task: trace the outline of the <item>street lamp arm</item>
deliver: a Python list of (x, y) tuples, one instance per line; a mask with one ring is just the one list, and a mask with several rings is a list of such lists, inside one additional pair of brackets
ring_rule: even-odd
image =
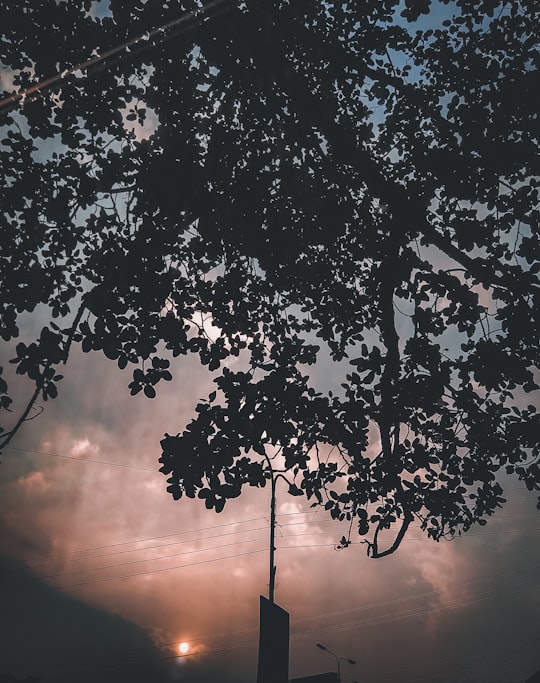
[(344, 657), (338, 658), (336, 654), (324, 645), (320, 643), (316, 643), (316, 647), (328, 653), (333, 656), (336, 662), (337, 669), (338, 683), (341, 683), (341, 662), (345, 661), (352, 665), (356, 664), (355, 660)]

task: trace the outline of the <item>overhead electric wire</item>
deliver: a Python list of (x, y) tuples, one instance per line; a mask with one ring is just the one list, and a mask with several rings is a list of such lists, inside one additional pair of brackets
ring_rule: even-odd
[[(163, 561), (180, 556), (215, 550), (222, 548), (267, 540), (265, 536), (253, 539), (237, 540), (233, 542), (204, 548), (198, 548), (161, 556), (148, 557), (96, 567), (86, 567), (44, 575), (36, 574), (37, 578), (43, 580), (53, 579), (63, 576), (110, 569), (129, 565)], [(80, 557), (65, 557), (65, 554), (57, 554), (53, 557), (61, 557), (63, 562), (86, 562), (97, 559), (130, 553), (143, 552), (164, 547), (168, 547), (185, 544), (194, 544), (202, 541), (229, 536), (251, 533), (268, 529), (266, 525), (195, 538), (185, 539), (169, 543), (97, 554)], [(278, 546), (275, 550), (284, 550), (329, 547), (336, 548), (336, 543), (323, 543), (297, 544), (293, 541), (298, 538), (328, 535), (338, 536), (335, 531), (324, 531), (319, 529), (300, 533), (281, 535), (282, 540), (291, 544)], [(477, 536), (496, 535), (512, 533), (523, 533), (540, 530), (540, 528), (503, 530), (492, 532), (469, 533), (465, 536)], [(14, 567), (11, 571), (15, 572), (24, 569), (33, 569), (56, 564), (54, 560), (45, 562)], [(283, 528), (328, 522), (333, 520), (305, 520), (282, 525)], [(152, 573), (180, 567), (178, 566), (159, 569), (151, 569), (143, 573)], [(424, 536), (419, 538), (411, 537), (403, 540), (414, 541), (423, 541), (431, 540)], [(197, 533), (201, 530), (192, 530), (170, 535), (180, 535)], [(207, 562), (219, 561), (223, 558), (218, 557), (207, 560)], [(350, 545), (361, 545), (365, 541), (354, 541)], [(237, 523), (232, 522), (220, 526), (237, 526)], [(113, 547), (123, 544), (111, 544), (111, 546), (101, 546), (102, 548)], [(303, 515), (303, 512), (287, 514)], [(262, 517), (244, 521), (265, 519)], [(111, 575), (110, 580), (118, 578)], [(208, 526), (206, 530), (214, 528)], [(74, 551), (68, 551), (68, 555)], [(7, 574), (11, 573), (9, 568)]]
[[(330, 617), (339, 617), (359, 611), (378, 610), (382, 607), (404, 602), (437, 596), (440, 591), (434, 589), (432, 590), (382, 601), (378, 601), (367, 605), (330, 612), (323, 612), (299, 619), (294, 619), (294, 626), (316, 620), (326, 619)], [(489, 581), (504, 579), (514, 575), (538, 570), (540, 564), (520, 569), (459, 583), (451, 587), (455, 589), (460, 589)], [(189, 637), (190, 644), (233, 635), (255, 633), (258, 629), (243, 629), (238, 631), (230, 632), (214, 633)], [(291, 633), (291, 637), (302, 637), (321, 628), (314, 627), (309, 630)], [(178, 645), (176, 640), (157, 644), (156, 647), (161, 648)], [(343, 626), (339, 624), (327, 627), (326, 631)], [(388, 613), (385, 618), (391, 621), (394, 615)], [(438, 610), (454, 604), (436, 606)], [(483, 593), (479, 599), (483, 599), (487, 593)], [(429, 606), (423, 611), (432, 611)], [(357, 622), (347, 622), (346, 626)], [(132, 648), (138, 650), (147, 648)], [(399, 611), (398, 615), (403, 614)]]
[(268, 550), (265, 548), (263, 549), (243, 552), (217, 558), (213, 558), (206, 560), (202, 560), (191, 563), (177, 565), (170, 567), (162, 568), (123, 575), (110, 577), (106, 577), (69, 584), (66, 585), (42, 586), (26, 590), (16, 591), (18, 593), (26, 593), (50, 589), (63, 590), (110, 581), (125, 579), (152, 574), (160, 573), (177, 569), (205, 564), (259, 553)]
[[(115, 548), (121, 546), (147, 542), (176, 536), (199, 533), (205, 531), (209, 531), (230, 526), (237, 526), (247, 523), (264, 519), (269, 519), (269, 515), (261, 515), (261, 516), (218, 524), (205, 527), (174, 532), (166, 534), (101, 545), (36, 556), (30, 558), (28, 562), (20, 565), (20, 568), (31, 568), (42, 565), (29, 564), (36, 560), (43, 560), (51, 558), (63, 558), (66, 560), (91, 559), (94, 557), (104, 556), (109, 554), (88, 556), (87, 558), (65, 557), (77, 553), (83, 553), (110, 548)], [(281, 513), (276, 516), (280, 517), (313, 514), (321, 513), (320, 509), (306, 512), (301, 511), (289, 513)], [(328, 518), (319, 520), (308, 520), (286, 525), (278, 525), (283, 527), (317, 522), (322, 523), (335, 522)], [(133, 552), (142, 551), (153, 548), (162, 547), (161, 546), (149, 546), (142, 548), (129, 549), (124, 551), (118, 551), (118, 554), (125, 552)], [(231, 533), (245, 533), (258, 530), (264, 527), (258, 527), (250, 529), (240, 530)], [(178, 541), (180, 542), (190, 542), (189, 541)]]
[[(357, 607), (321, 613), (295, 621), (295, 623), (302, 623), (316, 619), (342, 616), (354, 612), (371, 610), (393, 605), (415, 599), (429, 598), (438, 595), (439, 591), (436, 589), (432, 590), (406, 595)], [(540, 568), (540, 564), (534, 564), (534, 565), (515, 570), (500, 573), (489, 576), (458, 583), (450, 587), (453, 589), (461, 589), (490, 581), (494, 581), (529, 572), (535, 571)]]
[[(429, 613), (481, 600), (486, 597), (485, 592), (482, 596), (470, 597), (465, 601), (463, 599), (442, 605), (414, 608), (405, 612), (383, 615), (357, 621), (313, 628), (300, 632), (291, 633), (291, 639), (304, 638), (316, 633), (338, 630), (346, 630), (357, 627), (398, 620), (423, 613)], [(202, 651), (195, 651), (181, 655), (177, 653), (158, 657), (121, 662), (115, 662), (99, 663), (90, 665), (86, 662), (80, 665), (72, 665), (62, 668), (62, 671), (67, 670), (94, 667), (102, 668), (128, 666), (136, 664), (154, 663), (160, 660), (181, 659), (187, 657), (193, 657), (242, 648), (257, 646), (257, 641), (242, 642), (220, 647), (207, 647)], [(244, 629), (237, 631), (218, 634), (212, 634), (188, 638), (190, 642), (202, 642), (221, 637), (243, 634), (256, 633), (258, 629)], [(395, 601), (386, 601), (355, 609), (374, 609)], [(438, 678), (441, 674), (434, 674), (419, 678), (414, 674), (414, 680), (429, 680)], [(156, 649), (177, 645), (177, 640), (166, 643), (156, 644)], [(518, 648), (512, 648), (512, 652), (530, 649), (536, 645), (525, 645)], [(495, 653), (481, 653), (472, 657), (473, 659), (491, 656)], [(130, 651), (150, 650), (151, 646), (130, 648)], [(415, 599), (429, 594), (424, 593), (411, 596), (402, 599)], [(517, 572), (510, 572), (490, 578), (501, 578), (508, 575), (522, 572), (518, 570)], [(328, 616), (328, 613), (313, 616), (309, 618), (311, 620)], [(466, 671), (473, 668), (477, 668), (478, 664), (471, 667), (460, 668), (460, 671)], [(458, 588), (478, 581), (470, 581), (463, 584), (458, 584)], [(496, 654), (503, 656), (509, 651), (503, 652), (499, 649)], [(393, 676), (392, 671), (387, 671), (384, 676)], [(294, 622), (299, 623), (307, 622), (307, 618)], [(438, 594), (435, 589), (431, 594)]]
[(233, 542), (220, 545), (188, 550), (160, 557), (143, 558), (99, 567), (93, 567), (81, 568), (76, 570), (64, 571), (49, 575), (40, 575), (36, 577), (41, 580), (51, 579), (86, 572), (98, 571), (136, 564), (166, 560), (186, 555), (211, 551), (238, 545), (263, 541), (267, 542), (267, 537), (260, 537), (255, 539), (237, 540)]
[[(140, 466), (124, 463), (120, 463), (89, 458), (80, 458), (75, 456), (56, 453), (48, 451), (43, 451), (35, 449), (30, 449), (8, 445), (2, 450), (14, 450), (26, 453), (71, 460), (81, 463), (89, 463), (135, 470), (150, 472), (161, 477), (166, 476), (157, 468)], [(528, 495), (505, 500), (507, 503), (522, 500), (526, 500), (537, 495), (537, 491), (527, 491)], [(512, 491), (524, 491), (524, 486), (517, 487), (508, 487), (504, 489), (503, 494)], [(300, 513), (303, 514), (310, 514), (312, 511), (311, 510)], [(371, 508), (379, 503), (371, 503)], [(315, 509), (313, 512), (318, 512)]]
[[(111, 576), (65, 585), (52, 585), (51, 587), (60, 590), (97, 583), (108, 581), (112, 581), (146, 575), (160, 573), (202, 564), (206, 564), (234, 558), (268, 551), (267, 547), (259, 549), (225, 556), (216, 557), (190, 563), (146, 570), (118, 576)], [(327, 543), (323, 544), (306, 544), (290, 546), (277, 546), (275, 550), (301, 549), (326, 547), (331, 548), (335, 548), (335, 543)], [(128, 562), (95, 569), (106, 569), (147, 561), (152, 561), (157, 558), (153, 558), (150, 560), (139, 560), (135, 562)], [(210, 549), (199, 549), (170, 556), (175, 557), (179, 555), (190, 554), (196, 552), (203, 552)], [(60, 573), (56, 575), (46, 576), (35, 576), (40, 579), (56, 578), (64, 575), (64, 573)], [(48, 588), (42, 586), (17, 592), (31, 592)], [(260, 541), (267, 541), (267, 537), (263, 538), (239, 542), (242, 543)], [(238, 543), (231, 543), (216, 547), (211, 549), (215, 549), (228, 547), (236, 545)], [(67, 573), (66, 574), (79, 573), (93, 570), (89, 568)], [(168, 559), (166, 557), (157, 559)]]
[[(148, 546), (140, 548), (134, 548), (119, 550), (107, 553), (102, 553), (79, 557), (70, 557), (62, 559), (65, 562), (85, 561), (100, 558), (109, 557), (122, 554), (141, 552), (174, 546), (182, 544), (195, 543), (205, 540), (258, 531), (267, 529), (267, 526), (262, 526), (241, 530), (232, 531), (190, 539), (186, 539), (155, 545)], [(49, 561), (36, 564), (31, 564), (21, 565), (21, 568), (36, 568), (57, 563), (54, 559)], [(195, 532), (182, 532), (185, 533), (197, 533)], [(131, 543), (136, 543), (140, 541), (134, 541)], [(221, 525), (225, 527), (230, 525)], [(115, 547), (115, 544), (109, 547)], [(102, 546), (105, 548), (109, 546)]]
[(57, 72), (56, 74), (22, 90), (0, 99), (0, 114), (9, 112), (24, 104), (27, 99), (34, 99), (45, 93), (59, 89), (72, 77), (78, 73), (87, 74), (89, 69), (98, 65), (103, 66), (103, 62), (112, 58), (120, 59), (133, 48), (138, 48), (139, 52), (153, 46), (155, 39), (157, 44), (162, 43), (206, 18), (216, 9), (223, 11), (236, 7), (230, 0), (212, 0), (206, 4), (193, 10), (187, 11), (178, 17), (146, 31), (73, 66)]
[[(269, 529), (268, 525), (205, 536), (198, 538), (186, 539), (172, 542), (139, 548), (128, 549), (80, 557), (70, 558), (65, 558), (63, 562), (71, 562), (86, 561), (100, 558), (111, 557), (116, 555), (140, 552), (162, 548), (166, 548), (177, 545), (199, 543), (200, 541), (260, 531)], [(282, 538), (290, 538), (309, 535), (333, 535), (337, 537), (339, 535), (334, 531), (314, 531), (299, 534), (280, 536)], [(54, 560), (35, 564), (20, 565), (15, 569), (34, 569), (55, 564)], [(317, 520), (312, 520), (283, 525), (282, 528), (313, 523), (321, 523)], [(149, 561), (153, 559), (163, 559), (178, 556), (174, 554), (161, 556), (157, 558), (151, 558), (140, 560), (136, 560), (136, 562)], [(257, 540), (258, 539), (250, 539), (242, 541), (236, 541), (236, 543), (244, 543)]]
[[(66, 557), (76, 552), (86, 552), (83, 550), (66, 552), (42, 557), (50, 559), (44, 562), (22, 564), (9, 569), (8, 572), (26, 569), (35, 569), (57, 564), (59, 557), (64, 562), (79, 562), (111, 557), (124, 554), (139, 553), (186, 544), (191, 544), (213, 539), (257, 532), (267, 530), (269, 525), (265, 525), (197, 537), (137, 548), (131, 548), (77, 557)], [(160, 536), (97, 547), (85, 551), (90, 552), (96, 549), (104, 549), (121, 545), (138, 543), (171, 536), (201, 533), (202, 530), (213, 530), (217, 527), (239, 526), (240, 522), (232, 522), (221, 525)], [(156, 557), (146, 558), (99, 567), (85, 568), (61, 573), (75, 573), (144, 562), (156, 561), (178, 556), (184, 553), (176, 553)], [(283, 540), (309, 536), (333, 535), (338, 542), (339, 531), (326, 531), (320, 530), (291, 534), (279, 535)], [(490, 531), (465, 534), (472, 537), (540, 531), (540, 527), (524, 529), (515, 529)], [(315, 524), (335, 523), (330, 519), (312, 519), (278, 525), (278, 529)], [(431, 540), (425, 536), (420, 537), (409, 537), (403, 540), (412, 541), (420, 541)], [(226, 545), (243, 544), (249, 542), (254, 542), (261, 539), (248, 539), (243, 541), (238, 541)], [(256, 521), (267, 518), (263, 516), (258, 518), (252, 518), (243, 522)], [(360, 545), (364, 541), (353, 541), (350, 545)], [(298, 546), (281, 546), (282, 550), (297, 547)], [(302, 515), (306, 513), (298, 512), (288, 514)], [(522, 516), (513, 519), (530, 519)], [(53, 576), (40, 576), (40, 578), (50, 578)], [(211, 549), (217, 548), (226, 546), (216, 546)], [(202, 548), (198, 552), (206, 550)]]
[[(316, 630), (325, 630), (346, 629), (358, 625), (370, 624), (376, 621), (391, 621), (415, 615), (418, 611), (429, 612), (481, 600), (495, 591), (498, 587), (493, 587), (480, 594), (465, 596), (444, 604), (425, 607), (421, 606), (392, 614), (379, 615), (343, 624), (331, 625), (327, 627), (320, 627)], [(383, 607), (420, 599), (428, 598), (439, 594), (437, 588), (429, 591), (402, 596), (388, 600), (374, 602), (369, 604), (347, 609), (321, 613), (295, 620), (294, 625), (302, 624), (319, 619), (327, 619), (331, 617), (339, 617), (359, 611), (366, 612), (372, 610), (379, 610)], [(537, 570), (540, 566), (538, 564), (481, 578), (455, 584), (450, 588), (461, 589), (490, 581), (495, 581)], [(190, 642), (202, 641), (231, 635), (231, 631), (226, 633), (210, 634), (189, 637)], [(290, 637), (302, 637), (311, 633), (314, 628), (292, 633)], [(165, 647), (176, 644), (176, 640), (164, 643), (159, 643), (156, 647)], [(254, 632), (255, 629), (244, 629), (233, 634)], [(521, 586), (509, 592), (521, 592), (524, 588)], [(145, 648), (130, 648), (134, 650), (147, 649)]]
[[(253, 539), (237, 540), (233, 542), (204, 548), (191, 549), (168, 555), (133, 560), (97, 567), (89, 567), (68, 571), (64, 571), (49, 575), (35, 575), (41, 580), (58, 578), (59, 577), (93, 571), (98, 571), (136, 564), (151, 562), (161, 561), (186, 555), (210, 551), (250, 543), (263, 542), (268, 542), (267, 536)], [(284, 550), (301, 548), (322, 547), (335, 547), (335, 543), (314, 543), (307, 545), (304, 544), (300, 545), (277, 546), (275, 550)], [(334, 532), (319, 532), (321, 531), (287, 535), (282, 537), (283, 540), (295, 539), (300, 537), (320, 535), (334, 535)], [(198, 540), (188, 541), (195, 544)], [(215, 558), (218, 560), (222, 558)]]
[(92, 463), (129, 469), (146, 471), (158, 475), (163, 476), (159, 469), (134, 465), (119, 463), (88, 458), (81, 458), (74, 456), (60, 454), (30, 449), (20, 448), (9, 445), (4, 448), (27, 453), (37, 454), (57, 458), (66, 459), (83, 463)]
[[(322, 626), (318, 629), (323, 632), (329, 630), (346, 630), (356, 627), (396, 621), (420, 615), (426, 612), (430, 613), (471, 604), (500, 593), (500, 588), (496, 586), (478, 595), (463, 597), (444, 604), (412, 607), (406, 610), (392, 614), (374, 615), (357, 620), (343, 623), (326, 626)], [(511, 594), (522, 592), (529, 589), (530, 585), (525, 584), (505, 592)], [(291, 637), (303, 637), (311, 631), (299, 631), (291, 634)]]
[[(112, 581), (140, 576), (160, 573), (177, 569), (220, 561), (268, 551), (267, 547), (255, 550), (224, 556), (211, 558), (204, 560), (167, 567), (158, 568), (116, 576), (109, 576), (91, 580), (87, 580), (65, 585), (54, 585), (53, 587), (60, 590), (109, 581)], [(335, 548), (335, 543), (313, 543), (309, 544), (299, 544), (283, 546), (277, 546), (275, 550), (286, 550), (299, 549), (320, 548), (324, 547), (331, 548)], [(135, 563), (133, 562), (127, 562), (100, 568), (98, 569), (106, 569)], [(316, 535), (321, 532), (315, 532), (312, 534), (296, 534), (284, 538), (294, 538), (301, 535)], [(178, 555), (189, 554), (193, 552), (202, 552), (206, 549), (201, 549), (194, 551), (188, 551)], [(37, 587), (24, 592), (30, 592), (47, 588), (49, 587)], [(265, 539), (249, 539), (245, 542), (258, 542)], [(235, 545), (237, 543), (229, 543), (213, 549)], [(39, 578), (56, 578), (63, 574), (59, 574), (49, 577), (36, 577)], [(72, 573), (78, 573), (89, 570), (83, 569)], [(140, 560), (140, 562), (149, 561), (153, 561), (155, 557), (150, 560)], [(416, 539), (419, 540), (430, 540), (428, 539)], [(166, 557), (157, 559), (168, 559)]]
[[(87, 561), (97, 558), (137, 552), (142, 552), (162, 547), (167, 547), (185, 543), (192, 543), (217, 537), (217, 535), (212, 535), (199, 538), (181, 540), (139, 548), (126, 549), (94, 555), (75, 557), (79, 554), (151, 541), (176, 536), (191, 535), (205, 531), (239, 525), (268, 518), (264, 515), (258, 517), (219, 524), (206, 527), (145, 538), (102, 545), (34, 557), (29, 561), (34, 563), (19, 565), (20, 569), (28, 568), (33, 569), (41, 566), (54, 565), (54, 561), (35, 563), (35, 560), (55, 558), (64, 558), (64, 561)], [(74, 456), (64, 456), (54, 453), (20, 448), (9, 446), (15, 450), (56, 457), (61, 457), (82, 462), (91, 462), (107, 466), (117, 466), (148, 471), (158, 474), (154, 469), (99, 460), (81, 459)], [(93, 571), (131, 564), (156, 561), (191, 553), (191, 550), (186, 553), (178, 553), (162, 557), (146, 558), (129, 562), (114, 564), (98, 568), (82, 568), (69, 574)], [(483, 536), (535, 532), (540, 528), (529, 528), (468, 533), (460, 537)], [(301, 525), (331, 523), (335, 524), (335, 520), (329, 518), (323, 519), (318, 518), (285, 524), (278, 524), (278, 529)], [(223, 533), (218, 536), (229, 536), (259, 531), (268, 528), (265, 526), (238, 530)], [(317, 515), (321, 510), (308, 510), (289, 513), (281, 513), (277, 517)], [(329, 535), (335, 533), (337, 538), (339, 532), (326, 532), (320, 531), (283, 536), (284, 540), (300, 536)], [(280, 546), (281, 551), (293, 548), (320, 547), (335, 547), (335, 544), (310, 544), (309, 546), (303, 545), (296, 545)], [(431, 540), (425, 536), (419, 538), (409, 537), (403, 540), (412, 541), (420, 541)], [(350, 545), (359, 545), (366, 541), (355, 541)], [(220, 561), (220, 557), (207, 561)], [(226, 547), (235, 543), (224, 545), (218, 547)], [(202, 552), (206, 549), (201, 549), (196, 552)], [(117, 577), (111, 577), (112, 581)], [(43, 578), (54, 578), (48, 576)]]
[[(125, 579), (146, 575), (160, 573), (177, 569), (215, 562), (269, 551), (267, 548), (260, 549), (219, 557), (169, 567), (153, 569), (124, 575), (106, 577), (63, 585), (41, 586), (26, 590), (16, 591), (18, 593), (25, 593), (51, 589), (52, 588), (60, 590), (110, 581)], [(326, 544), (306, 544), (290, 546), (278, 546), (275, 550), (301, 549), (325, 547), (332, 548), (336, 547), (334, 543)]]

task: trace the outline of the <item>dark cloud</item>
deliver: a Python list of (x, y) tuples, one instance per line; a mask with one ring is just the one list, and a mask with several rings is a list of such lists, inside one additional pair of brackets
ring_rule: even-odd
[(2, 607), (0, 614), (1, 645), (0, 672), (22, 677), (41, 676), (44, 683), (61, 683), (76, 680), (80, 683), (99, 681), (103, 683), (125, 681), (135, 683), (152, 680), (156, 683), (168, 681), (168, 668), (148, 634), (136, 625), (121, 617), (58, 592), (42, 583), (24, 569), (5, 558), (0, 558), (0, 571), (3, 578), (2, 585), (10, 585), (10, 591), (2, 591)]

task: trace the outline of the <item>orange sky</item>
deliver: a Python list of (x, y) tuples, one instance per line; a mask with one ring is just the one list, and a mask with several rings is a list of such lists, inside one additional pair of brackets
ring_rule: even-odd
[[(95, 680), (131, 680), (151, 671), (153, 680), (254, 682), (256, 669), (259, 594), (267, 594), (268, 574), (269, 489), (248, 491), (217, 515), (197, 500), (173, 501), (158, 470), (159, 441), (165, 431), (175, 433), (183, 429), (198, 398), (207, 394), (212, 383), (199, 367), (184, 359), (175, 382), (161, 386), (156, 400), (128, 396), (129, 376), (102, 357), (74, 352), (57, 400), (47, 403), (43, 414), (25, 426), (12, 448), (5, 449), (0, 468), (0, 553), (3, 557), (1, 630), (9, 635), (0, 673), (44, 674), (43, 683)], [(507, 507), (492, 523), (448, 544), (424, 540), (416, 527), (396, 555), (379, 560), (367, 559), (364, 546), (356, 545), (339, 552), (333, 549), (347, 528), (278, 489), (277, 571), (276, 600), (291, 613), (290, 676), (300, 676), (333, 669), (333, 659), (314, 645), (320, 641), (340, 655), (357, 660), (356, 667), (343, 664), (344, 681), (387, 683), (394, 681), (505, 683), (522, 681), (540, 667), (536, 646), (540, 632), (540, 613), (538, 521), (535, 498), (509, 482)], [(191, 643), (190, 655), (179, 659), (176, 648), (182, 640)], [(21, 385), (20, 400), (30, 390)]]

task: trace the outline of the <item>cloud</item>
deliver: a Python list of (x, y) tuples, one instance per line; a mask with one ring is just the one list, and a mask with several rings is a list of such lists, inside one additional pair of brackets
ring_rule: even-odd
[(48, 492), (51, 487), (51, 483), (47, 482), (44, 473), (39, 471), (35, 471), (18, 479), (18, 487), (23, 496), (39, 496)]
[[(177, 380), (160, 386), (156, 400), (128, 396), (129, 375), (101, 356), (74, 352), (58, 399), (47, 403), (45, 412), (24, 427), (14, 446), (25, 451), (6, 449), (0, 469), (0, 550), (12, 563), (23, 564), (32, 572), (19, 584), (11, 574), (2, 581), (7, 597), (19, 606), (22, 621), (12, 635), (10, 650), (24, 653), (28, 642), (43, 640), (39, 655), (45, 657), (49, 638), (27, 628), (24, 621), (34, 617), (44, 630), (63, 634), (77, 653), (78, 663), (90, 660), (88, 643), (95, 643), (85, 629), (118, 633), (118, 649), (143, 638), (165, 655), (168, 680), (252, 682), (256, 671), (259, 595), (268, 591), (269, 489), (251, 490), (229, 503), (220, 515), (207, 511), (198, 499), (175, 502), (165, 491), (166, 478), (157, 471), (162, 434), (179, 432), (190, 419), (197, 399), (212, 390), (211, 377), (186, 358), (178, 366)], [(397, 554), (377, 561), (368, 559), (361, 544), (336, 553), (334, 546), (348, 528), (311, 509), (305, 499), (288, 497), (278, 481), (278, 505), (276, 598), (291, 614), (291, 677), (332, 669), (332, 658), (314, 647), (317, 641), (360, 663), (345, 675), (378, 683), (388, 683), (398, 677), (405, 683), (422, 677), (444, 683), (475, 677), (483, 683), (507, 683), (529, 676), (538, 666), (532, 645), (540, 600), (535, 580), (540, 561), (533, 496), (527, 498), (508, 481), (508, 508), (491, 523), (452, 543), (425, 541), (416, 526)], [(193, 644), (195, 654), (180, 661), (175, 647), (183, 639)], [(56, 601), (74, 610), (58, 624)], [(68, 662), (66, 653), (51, 648), (50, 654)], [(15, 598), (16, 590), (28, 587), (34, 592)]]

